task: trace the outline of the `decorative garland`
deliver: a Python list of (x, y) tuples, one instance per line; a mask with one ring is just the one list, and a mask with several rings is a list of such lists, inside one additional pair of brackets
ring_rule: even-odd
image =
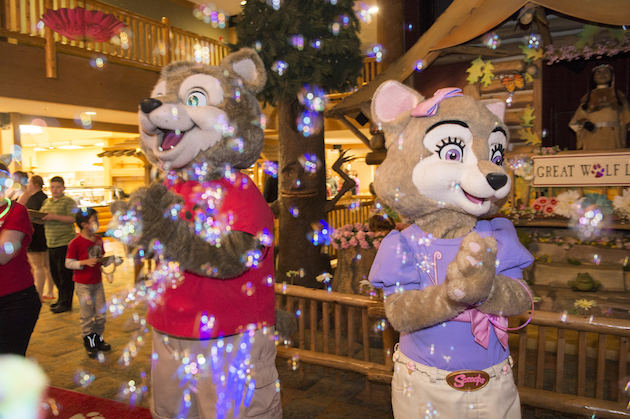
[(571, 61), (579, 59), (589, 59), (594, 58), (599, 59), (605, 56), (611, 57), (623, 53), (630, 52), (630, 37), (624, 37), (621, 41), (611, 40), (595, 43), (592, 47), (586, 44), (583, 48), (579, 48), (573, 45), (566, 45), (559, 47), (552, 45), (545, 47), (544, 59), (547, 60), (547, 66), (562, 61)]

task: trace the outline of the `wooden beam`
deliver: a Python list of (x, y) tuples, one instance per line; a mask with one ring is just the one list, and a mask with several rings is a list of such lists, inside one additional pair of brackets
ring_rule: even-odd
[[(20, 113), (10, 113), (10, 124), (12, 131), (12, 145), (21, 147), (21, 135), (19, 126), (20, 124)], [(22, 169), (21, 159), (19, 160), (13, 159), (12, 163), (11, 171), (13, 172)], [(10, 149), (8, 153), (11, 153)]]
[(370, 142), (368, 138), (358, 129), (350, 122), (344, 114), (339, 113), (335, 114), (335, 119), (337, 119), (341, 122), (356, 136), (369, 148), (370, 148)]
[[(56, 48), (55, 44), (53, 31), (47, 26), (45, 26), (45, 49), (46, 71), (46, 77), (56, 79), (57, 77), (57, 63)], [(53, 0), (44, 0), (44, 8), (47, 10), (53, 10)]]
[(478, 55), (492, 57), (505, 57), (509, 56), (509, 53), (502, 51), (494, 50), (484, 47), (480, 47), (468, 46), (460, 45), (444, 49), (440, 51), (442, 56), (452, 54), (457, 54)]

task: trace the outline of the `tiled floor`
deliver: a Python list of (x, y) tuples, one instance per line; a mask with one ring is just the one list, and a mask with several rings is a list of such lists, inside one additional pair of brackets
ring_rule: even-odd
[[(108, 399), (128, 401), (118, 395), (131, 380), (137, 385), (144, 383), (148, 388), (149, 360), (151, 352), (151, 331), (148, 327), (146, 332), (132, 331), (133, 317), (143, 317), (146, 310), (141, 306), (135, 309), (127, 309), (118, 317), (108, 316), (104, 337), (113, 347), (100, 361), (86, 357), (80, 332), (78, 303), (76, 297), (73, 312), (54, 314), (49, 311), (50, 302), (44, 304), (26, 355), (36, 360), (48, 374), (50, 385)], [(338, 379), (334, 370), (327, 376), (322, 368), (314, 368), (308, 365), (298, 364), (296, 371), (289, 360), (278, 359), (276, 363), (280, 374), (284, 419), (344, 419), (393, 418), (389, 385), (370, 383), (368, 391), (363, 377), (354, 373), (349, 379), (346, 373), (341, 373)], [(124, 263), (117, 271), (113, 284), (105, 283), (105, 291), (108, 299), (126, 294), (126, 290), (133, 285), (133, 267)], [(95, 380), (84, 388), (76, 382), (75, 375), (79, 372), (93, 374)], [(138, 354), (126, 363), (123, 356), (132, 341), (136, 346)], [(524, 418), (534, 418), (534, 409), (524, 408)], [(564, 417), (545, 412), (537, 412), (545, 419)], [(139, 401), (140, 406), (149, 407), (148, 394)]]
[[(147, 327), (147, 333), (130, 331), (134, 314), (140, 317), (144, 316), (145, 310), (142, 306), (134, 310), (126, 310), (118, 317), (108, 315), (104, 337), (113, 349), (100, 360), (87, 358), (79, 328), (80, 318), (76, 295), (72, 312), (53, 314), (49, 308), (50, 302), (44, 303), (26, 355), (36, 360), (45, 370), (52, 386), (58, 387), (113, 400), (126, 400), (119, 397), (120, 390), (133, 380), (135, 384), (144, 383), (149, 386), (149, 357), (151, 353), (151, 330)], [(349, 380), (344, 372), (338, 382), (334, 371), (327, 377), (322, 367), (316, 369), (300, 364), (296, 371), (285, 360), (277, 359), (277, 365), (280, 375), (284, 418), (291, 419), (328, 418), (360, 419), (373, 418), (392, 418), (389, 385), (370, 383), (370, 391), (366, 390), (365, 379), (355, 374)], [(121, 296), (133, 285), (133, 267), (125, 264), (118, 268), (113, 284), (104, 283), (106, 296), (109, 300), (116, 295)], [(137, 343), (137, 354), (126, 366), (123, 357), (124, 350), (132, 341)], [(94, 381), (84, 388), (76, 382), (75, 375), (79, 372), (94, 374)], [(149, 406), (147, 394), (138, 404), (145, 407)]]

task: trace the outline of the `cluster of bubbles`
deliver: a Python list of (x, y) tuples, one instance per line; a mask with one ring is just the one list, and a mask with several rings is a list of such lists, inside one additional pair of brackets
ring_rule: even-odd
[(303, 166), (305, 173), (309, 175), (315, 175), (322, 165), (321, 161), (319, 159), (315, 153), (306, 153), (298, 158), (299, 163)]
[(224, 29), (226, 25), (229, 18), (222, 10), (216, 8), (216, 7), (212, 2), (206, 5), (202, 4), (197, 8), (193, 10), (193, 14), (196, 18), (212, 25), (213, 28), (217, 28)]
[(135, 243), (142, 233), (143, 226), (140, 214), (140, 208), (132, 207), (124, 213), (116, 213), (108, 225), (108, 229), (105, 235), (117, 238), (122, 243), (126, 245), (131, 245)]
[(369, 57), (375, 57), (376, 61), (377, 62), (381, 62), (383, 57), (384, 51), (383, 46), (380, 44), (376, 44), (368, 50), (366, 55)]
[(383, 332), (387, 327), (387, 322), (385, 318), (381, 318), (374, 326), (374, 331), (377, 332)]
[(485, 34), (482, 38), (483, 42), (488, 48), (495, 49), (500, 45), (501, 41), (498, 35), (494, 32), (490, 32)]
[(103, 55), (99, 54), (92, 57), (89, 62), (91, 67), (97, 70), (102, 71), (107, 63), (107, 58)]
[(197, 43), (193, 47), (194, 52), (193, 53), (194, 58), (195, 62), (199, 63), (210, 64), (210, 50), (209, 46), (203, 46)]
[(378, 11), (378, 7), (372, 7), (368, 6), (363, 2), (361, 2), (358, 7), (355, 11), (355, 15), (364, 23), (371, 23), (373, 15)]
[(417, 72), (421, 72), (423, 70), (424, 66), (424, 61), (421, 59), (417, 61), (416, 60), (415, 69)]
[(272, 71), (277, 72), (279, 76), (281, 76), (285, 73), (289, 66), (288, 63), (285, 62), (281, 60), (277, 60), (271, 67)]
[(528, 38), (527, 43), (528, 41), (528, 47), (531, 49), (538, 49), (539, 47), (540, 41), (540, 37), (537, 35), (533, 33), (531, 33)]
[(509, 94), (505, 101), (508, 108), (512, 106), (513, 102), (514, 92), (509, 92)]
[(305, 42), (304, 38), (301, 34), (297, 34), (290, 37), (290, 39), (292, 46), (300, 51), (304, 49)]
[(314, 39), (310, 44), (312, 48), (316, 49), (320, 49), (322, 45), (322, 41), (319, 39)]
[(317, 133), (320, 132), (323, 126), (323, 119), (319, 114), (325, 110), (327, 101), (324, 90), (316, 86), (311, 87), (309, 84), (305, 84), (298, 94), (299, 102), (306, 108), (297, 118), (296, 123), (298, 130), (304, 137), (308, 137)]
[(328, 224), (325, 220), (320, 220), (320, 222), (312, 225), (313, 230), (307, 233), (306, 238), (315, 246), (325, 246), (330, 245), (331, 241), (331, 230)]
[(526, 180), (532, 180), (534, 176), (533, 168), (534, 170), (533, 160), (529, 157), (524, 155), (520, 155), (510, 159), (506, 161), (507, 168), (518, 176), (522, 177)]
[(146, 384), (146, 372), (142, 371), (141, 374), (142, 383), (136, 383), (133, 379), (127, 382), (122, 384), (117, 397), (120, 401), (124, 401), (133, 406), (138, 405), (141, 401), (143, 396), (148, 395), (148, 387)]
[(86, 388), (95, 380), (95, 376), (92, 374), (83, 370), (77, 370), (74, 375), (74, 381), (75, 383), (83, 388)]
[(590, 239), (601, 236), (604, 225), (604, 215), (601, 209), (596, 205), (591, 205), (584, 207), (583, 204), (579, 204), (577, 209), (577, 213), (572, 218), (570, 222), (572, 226), (577, 232), (578, 236), (582, 239)]
[(276, 162), (270, 161), (264, 161), (263, 164), (263, 171), (266, 175), (271, 176), (274, 178), (278, 178), (278, 165)]

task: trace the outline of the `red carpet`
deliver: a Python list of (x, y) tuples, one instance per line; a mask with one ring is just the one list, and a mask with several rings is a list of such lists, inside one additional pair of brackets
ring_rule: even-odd
[(54, 399), (55, 403), (58, 408), (58, 417), (51, 410), (47, 410), (46, 419), (152, 419), (149, 409), (141, 407), (135, 407), (124, 403), (96, 397), (54, 387), (49, 387), (47, 395), (44, 400)]

